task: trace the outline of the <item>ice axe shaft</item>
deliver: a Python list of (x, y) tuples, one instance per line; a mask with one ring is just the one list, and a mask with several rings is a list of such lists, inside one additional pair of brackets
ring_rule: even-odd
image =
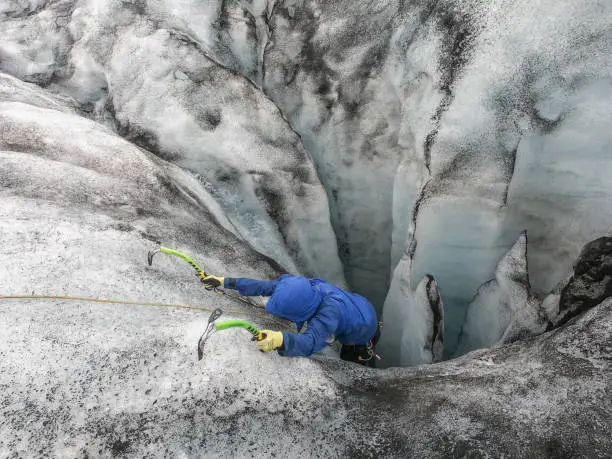
[(244, 320), (229, 320), (215, 324), (215, 327), (218, 331), (236, 327), (245, 329), (252, 335), (254, 340), (259, 341), (265, 339), (266, 335), (259, 330), (256, 326), (249, 322)]
[[(190, 264), (196, 272), (201, 282), (208, 275), (191, 257), (179, 251), (162, 246), (148, 252), (148, 262), (149, 266), (152, 266), (154, 256), (160, 252), (178, 257)], [(236, 295), (228, 293), (227, 291), (206, 283), (204, 287), (207, 291), (211, 291), (248, 305), (256, 308), (261, 309), (261, 306), (253, 303), (246, 299)]]
[(185, 254), (179, 251), (162, 246), (157, 249), (155, 249), (148, 252), (148, 262), (149, 266), (152, 266), (153, 258), (157, 253), (163, 253), (181, 258), (192, 266), (199, 276), (204, 277), (208, 275), (192, 258)]

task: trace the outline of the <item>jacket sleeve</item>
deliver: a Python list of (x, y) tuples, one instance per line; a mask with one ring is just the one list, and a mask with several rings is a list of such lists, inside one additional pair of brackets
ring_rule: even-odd
[(270, 281), (264, 281), (247, 278), (225, 278), (223, 287), (236, 290), (243, 296), (271, 296), (280, 280), (287, 275), (281, 275), (278, 279)]
[(320, 351), (328, 344), (327, 340), (334, 334), (338, 327), (339, 322), (340, 310), (336, 304), (332, 303), (328, 303), (321, 306), (313, 317), (308, 323), (308, 329), (302, 334), (298, 334), (287, 332), (283, 332), (283, 346), (278, 351), (280, 355), (289, 357), (294, 356), (307, 356)]

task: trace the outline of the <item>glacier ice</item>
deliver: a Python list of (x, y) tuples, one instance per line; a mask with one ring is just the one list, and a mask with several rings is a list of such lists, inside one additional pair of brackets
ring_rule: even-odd
[(401, 308), (412, 300), (395, 291), (394, 275), (407, 276), (400, 264), (408, 256), (410, 263), (410, 293), (428, 273), (436, 279), (445, 307), (445, 355), (454, 354), (467, 309), (479, 288), (494, 277), (497, 263), (525, 228), (530, 235), (529, 262), (532, 294), (543, 298), (567, 273), (582, 244), (610, 230), (611, 214), (602, 211), (609, 199), (610, 91), (609, 6), (545, 0), (534, 4), (525, 0), (513, 2), (375, 2), (357, 12), (350, 2), (200, 2), (67, 0), (60, 2), (11, 2), (3, 5), (0, 70), (74, 100), (76, 109), (142, 147), (186, 169), (201, 181), (236, 233), (287, 270), (325, 277), (365, 295), (381, 310)]
[[(409, 304), (421, 278), (433, 275), (445, 306), (444, 354), (455, 353), (466, 312), (478, 289), (494, 277), (497, 264), (525, 228), (530, 233), (529, 263), (532, 295), (542, 298), (567, 274), (582, 244), (610, 230), (611, 214), (602, 211), (609, 199), (610, 92), (609, 5), (548, 1), (497, 2), (373, 2), (359, 11), (348, 2), (193, 1), (170, 2), (161, 0), (118, 1), (66, 0), (59, 2), (5, 2), (1, 8), (0, 70), (23, 81), (35, 83), (73, 104), (72, 110), (103, 124), (126, 139), (183, 168), (204, 185), (208, 199), (226, 221), (225, 227), (289, 271), (321, 276), (364, 294), (389, 315)], [(397, 349), (403, 334), (390, 332)], [(410, 288), (394, 291), (408, 280)], [(401, 265), (409, 259), (409, 275)]]
[(401, 158), (401, 149), (397, 142), (402, 108), (392, 77), (385, 69), (394, 66), (395, 59), (387, 58), (388, 43), (394, 35), (393, 24), (398, 11), (397, 2), (374, 2), (371, 9), (355, 9), (350, 1), (326, 2), (293, 2), (276, 5), (270, 25), (270, 43), (266, 51), (264, 89), (281, 109), (301, 136), (305, 146), (314, 158), (319, 176), (327, 191), (332, 219), (348, 283), (355, 290), (371, 299), (380, 309), (389, 283), (392, 236), (393, 177)]
[[(402, 308), (385, 308), (382, 319), (383, 323), (381, 340), (377, 348), (384, 359), (377, 365), (382, 367), (401, 366), (412, 366), (421, 364), (438, 362), (443, 359), (444, 325), (444, 309), (436, 281), (430, 276), (425, 276), (418, 285), (413, 293), (406, 281), (409, 277), (400, 278), (396, 276), (393, 282), (405, 282), (400, 286), (392, 285), (392, 292), (401, 292), (402, 296), (392, 304), (402, 304)], [(395, 337), (400, 336), (399, 343)]]
[[(74, 106), (50, 94), (45, 95), (36, 87), (2, 75), (3, 99), (0, 103), (0, 181), (2, 190), (0, 231), (3, 247), (3, 285), (14, 291), (28, 292), (33, 291), (96, 295), (90, 286), (95, 285), (100, 295), (128, 294), (116, 274), (125, 275), (129, 265), (128, 260), (135, 264), (152, 244), (162, 241), (177, 248), (189, 246), (196, 257), (206, 255), (211, 271), (220, 272), (233, 258), (246, 258), (255, 264), (249, 275), (261, 272), (273, 276), (278, 265), (255, 251), (239, 236), (214, 199), (192, 175), (131, 144), (100, 124), (79, 116)], [(171, 299), (160, 286), (151, 285), (149, 293), (165, 300)], [(180, 300), (194, 300), (195, 290), (183, 283), (187, 296), (179, 296)], [(13, 256), (22, 260), (19, 272), (9, 268)], [(58, 277), (38, 279), (39, 272), (53, 270)], [(144, 285), (134, 281), (134, 294), (147, 292)], [(107, 244), (113, 251), (103, 249)]]
[[(299, 137), (286, 122), (281, 112), (251, 80), (220, 61), (226, 55), (224, 46), (206, 47), (206, 43), (215, 42), (219, 16), (227, 13), (220, 4), (211, 3), (203, 8), (188, 0), (177, 9), (164, 2), (66, 2), (38, 6), (15, 4), (7, 8), (5, 38), (0, 46), (1, 68), (25, 81), (34, 82), (71, 97), (82, 111), (97, 121), (103, 122), (125, 138), (186, 169), (202, 182), (238, 233), (257, 250), (276, 260), (286, 270), (325, 277), (341, 285), (345, 284), (329, 213), (326, 195), (319, 181), (314, 166)], [(68, 27), (56, 27), (56, 18), (70, 18)], [(45, 38), (44, 44), (26, 39), (33, 35)], [(192, 28), (187, 18), (203, 21)], [(40, 8), (39, 14), (26, 14), (35, 9)]]
[[(402, 249), (411, 260), (412, 290), (426, 273), (435, 276), (445, 304), (445, 344), (447, 356), (455, 351), (466, 310), (479, 287), (493, 278), (496, 264), (516, 240), (517, 234), (526, 229), (530, 236), (529, 264), (532, 293), (540, 297), (546, 294), (567, 274), (583, 243), (610, 231), (610, 212), (602, 212), (610, 198), (610, 132), (604, 132), (611, 119), (609, 78), (612, 64), (608, 50), (611, 38), (606, 26), (609, 15), (593, 4), (590, 8), (567, 2), (514, 2), (505, 6), (480, 4), (476, 15), (467, 1), (446, 20), (446, 32), (426, 23), (414, 37), (406, 53), (420, 55), (428, 47), (435, 49), (430, 55), (440, 60), (432, 73), (426, 63), (412, 69), (412, 86), (420, 87), (420, 95), (429, 100), (409, 101), (416, 110), (402, 129), (409, 133), (413, 125), (413, 148), (406, 148), (404, 167), (398, 169), (394, 213), (395, 228), (406, 235)], [(402, 308), (401, 296), (394, 293), (393, 281), (384, 308)], [(391, 267), (394, 277), (405, 273), (394, 264), (403, 257), (395, 248)], [(401, 234), (393, 234), (394, 247), (401, 247)], [(414, 151), (425, 168), (412, 165)], [(536, 17), (547, 17), (548, 21), (530, 21)], [(588, 28), (574, 26), (579, 23), (590, 23)], [(519, 11), (531, 11), (529, 18)]]
[(480, 287), (477, 294), (468, 307), (465, 321), (460, 335), (457, 353), (462, 354), (471, 350), (491, 346), (495, 344), (511, 342), (521, 337), (537, 335), (546, 329), (547, 323), (540, 309), (540, 301), (532, 295), (527, 267), (527, 235), (523, 232), (515, 244), (499, 263), (496, 270), (495, 278)]
[(544, 314), (552, 326), (558, 326), (612, 295), (612, 265), (609, 257), (612, 252), (612, 237), (602, 237), (590, 242), (582, 248), (579, 256), (574, 265), (573, 273), (566, 279), (560, 282), (551, 293), (544, 300), (542, 306)]
[[(608, 229), (609, 68), (608, 3), (499, 1), (370, 2), (357, 12), (352, 2), (166, 1), (2, 1), (0, 15), (0, 293), (66, 294), (219, 306), (262, 327), (290, 327), (220, 296), (208, 296), (183, 263), (168, 257), (148, 268), (145, 253), (160, 241), (189, 253), (212, 272), (271, 278), (282, 266), (342, 281), (343, 268), (351, 285), (377, 302), (385, 320), (380, 348), (386, 365), (419, 365), (455, 351), (466, 312), (480, 308), (512, 313), (486, 345), (511, 342), (433, 365), (371, 371), (327, 356), (293, 360), (260, 353), (238, 330), (213, 336), (204, 361), (197, 363), (195, 345), (208, 316), (199, 311), (62, 301), (0, 299), (0, 455), (103, 456), (121, 455), (250, 456), (262, 454), (409, 457), (517, 456), (606, 457), (610, 450), (610, 262), (608, 238), (596, 240), (581, 252), (572, 274), (570, 267), (583, 244)], [(553, 331), (517, 341), (540, 327), (538, 310)], [(479, 314), (462, 328), (477, 330), (486, 316)], [(261, 191), (270, 185), (285, 202)], [(564, 277), (539, 307), (539, 299)]]

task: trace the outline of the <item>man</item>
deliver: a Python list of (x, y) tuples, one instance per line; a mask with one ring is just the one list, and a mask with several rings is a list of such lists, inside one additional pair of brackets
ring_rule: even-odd
[(262, 281), (246, 278), (228, 278), (209, 276), (201, 279), (207, 285), (237, 290), (242, 296), (271, 296), (266, 306), (266, 311), (278, 317), (295, 322), (299, 333), (307, 321), (308, 325), (304, 334), (263, 330), (266, 338), (256, 343), (263, 352), (270, 352), (276, 349), (281, 356), (308, 356), (319, 351), (337, 339), (343, 344), (340, 358), (373, 367), (375, 359), (374, 347), (379, 336), (378, 322), (374, 307), (368, 300), (357, 294), (347, 292), (320, 279), (308, 279), (303, 277), (284, 274), (272, 281)]

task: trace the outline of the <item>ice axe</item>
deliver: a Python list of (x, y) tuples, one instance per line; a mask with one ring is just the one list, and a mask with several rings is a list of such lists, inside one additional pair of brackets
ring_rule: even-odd
[(214, 332), (234, 328), (242, 328), (247, 330), (252, 336), (252, 341), (260, 341), (266, 338), (266, 335), (259, 330), (255, 325), (245, 320), (228, 320), (217, 323), (215, 322), (224, 312), (218, 307), (211, 314), (208, 320), (207, 326), (204, 332), (198, 342), (198, 361), (202, 360), (203, 356), (203, 349), (208, 339)]
[[(153, 261), (153, 257), (158, 253), (163, 253), (177, 257), (187, 262), (196, 272), (197, 277), (202, 281), (209, 275), (202, 269), (195, 260), (186, 254), (179, 251), (162, 246), (148, 252), (148, 265), (152, 267)], [(208, 291), (223, 295), (231, 299), (256, 308), (261, 309), (260, 305), (255, 304), (248, 300), (239, 296), (232, 294), (228, 294), (227, 291), (205, 283), (205, 289)]]
[[(198, 277), (202, 279), (208, 276), (208, 274), (189, 256), (179, 251), (162, 246), (158, 248), (148, 252), (148, 265), (152, 267), (153, 258), (156, 254), (161, 252), (166, 254), (175, 256), (182, 259), (188, 263), (196, 272)], [(216, 290), (211, 286), (207, 285), (204, 287), (208, 290)]]
[[(253, 340), (258, 341), (265, 339), (266, 335), (261, 332), (258, 328), (249, 322), (244, 320), (231, 320), (215, 323), (218, 318), (223, 314), (223, 309), (217, 308), (210, 315), (206, 329), (198, 341), (198, 360), (201, 360), (203, 356), (203, 348), (207, 340), (214, 332), (231, 328), (242, 328), (247, 330), (253, 336)], [(198, 263), (189, 256), (179, 251), (162, 246), (158, 248), (150, 251), (149, 250), (147, 260), (149, 266), (152, 266), (154, 256), (158, 253), (162, 253), (180, 258), (188, 263), (196, 271), (197, 275), (201, 280), (209, 275), (198, 265)], [(245, 299), (234, 295), (228, 295), (226, 291), (209, 285), (205, 285), (206, 290), (215, 292), (237, 301), (247, 304), (252, 307), (260, 308), (261, 307)]]

